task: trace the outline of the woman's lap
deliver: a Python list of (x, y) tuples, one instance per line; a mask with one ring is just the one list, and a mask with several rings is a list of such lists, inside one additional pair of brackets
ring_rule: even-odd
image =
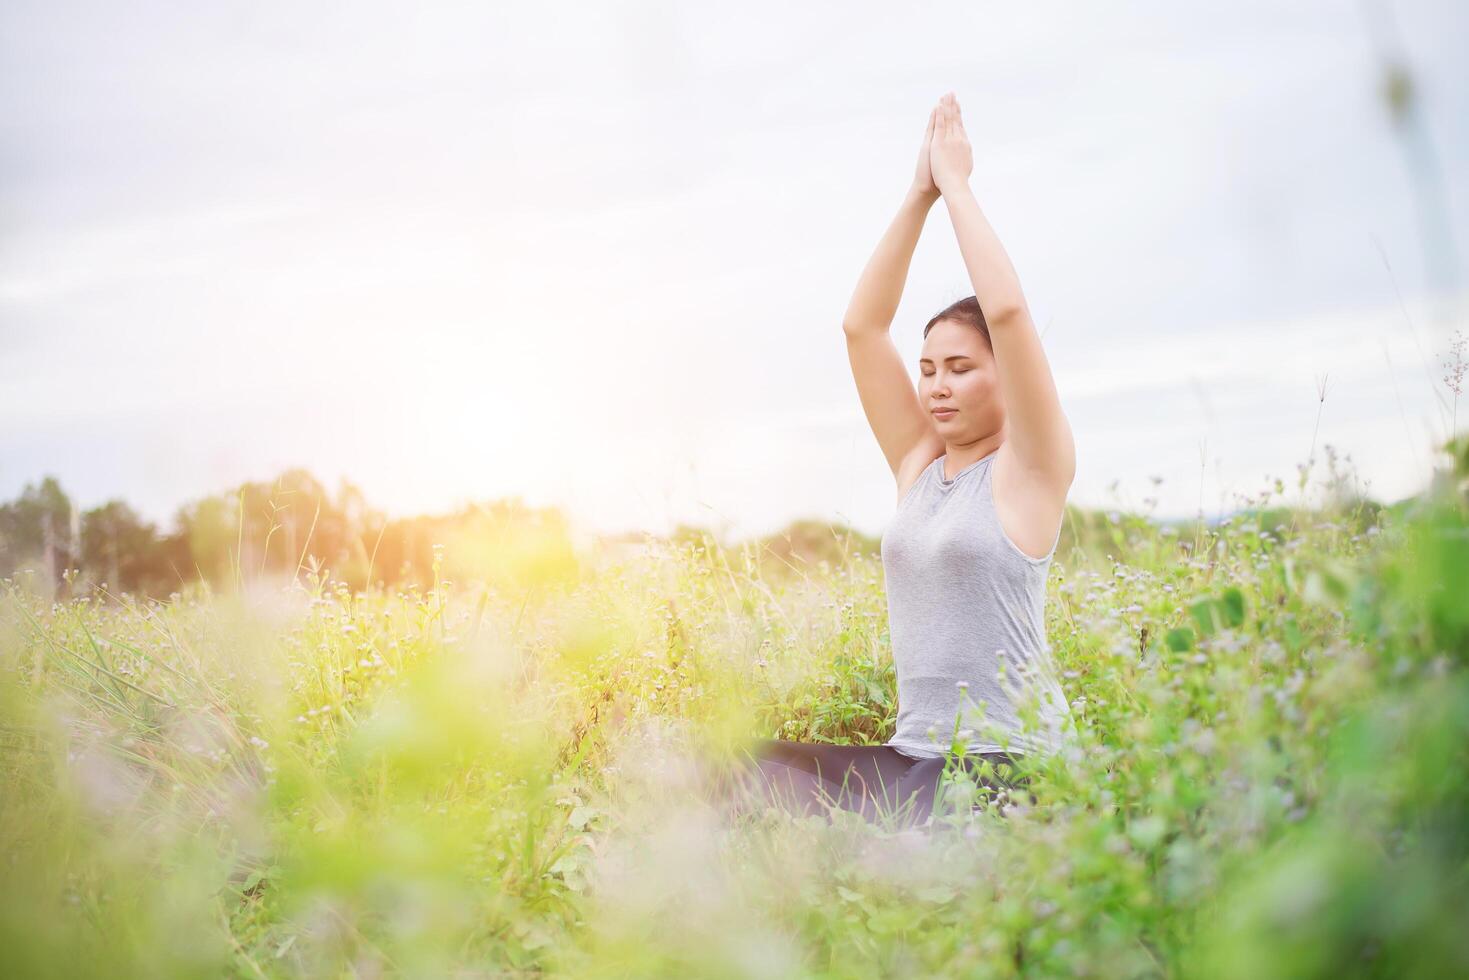
[(783, 790), (794, 784), (793, 794), (802, 812), (825, 812), (827, 803), (860, 813), (873, 820), (880, 811), (891, 811), (912, 793), (912, 787), (904, 784), (913, 762), (887, 746), (858, 746), (792, 742), (762, 738), (750, 748), (749, 753), (757, 771)]
[[(932, 813), (946, 758), (914, 759), (887, 745), (838, 745), (759, 739), (748, 748), (744, 770), (766, 801), (804, 815), (825, 813), (832, 806), (860, 813), (870, 821), (895, 816), (903, 823), (922, 823)], [(985, 759), (996, 765), (1012, 760), (1004, 753), (962, 756), (961, 765), (973, 772)], [(1011, 787), (1000, 775), (979, 774), (979, 782), (995, 789)]]

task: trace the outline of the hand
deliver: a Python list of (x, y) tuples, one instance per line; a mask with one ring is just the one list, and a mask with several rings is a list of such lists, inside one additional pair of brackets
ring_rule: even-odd
[(935, 130), (938, 108), (934, 107), (930, 114), (919, 153), (913, 187), (913, 191), (926, 198), (937, 199), (940, 192), (933, 178), (930, 165), (930, 144)]
[(933, 130), (928, 151), (929, 165), (934, 183), (942, 194), (947, 194), (967, 185), (973, 164), (972, 151), (963, 126), (959, 106), (952, 92), (940, 99), (933, 118)]

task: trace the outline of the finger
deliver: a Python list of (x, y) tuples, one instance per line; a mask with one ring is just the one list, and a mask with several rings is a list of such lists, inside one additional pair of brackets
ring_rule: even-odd
[(937, 113), (936, 106), (931, 112), (928, 118), (924, 139), (926, 143), (931, 139), (935, 130)]

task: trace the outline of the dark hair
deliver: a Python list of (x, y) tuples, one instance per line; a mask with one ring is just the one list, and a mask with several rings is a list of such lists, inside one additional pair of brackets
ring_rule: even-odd
[(955, 302), (938, 313), (926, 325), (922, 334), (925, 339), (932, 327), (941, 320), (949, 320), (975, 327), (981, 334), (987, 347), (993, 352), (993, 349), (988, 326), (976, 296), (971, 295)]

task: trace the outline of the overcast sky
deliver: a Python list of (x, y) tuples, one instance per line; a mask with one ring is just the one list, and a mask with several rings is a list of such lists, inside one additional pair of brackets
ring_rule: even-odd
[[(1442, 364), (1454, 326), (1469, 328), (1464, 256), (1469, 255), (1469, 8), (1461, 2), (1024, 3), (240, 4), (8, 2), (0, 27), (0, 498), (50, 473), (85, 507), (119, 496), (163, 524), (184, 501), (303, 465), (333, 488), (344, 477), (395, 516), (509, 496), (566, 509), (589, 530), (666, 529), (679, 520), (757, 534), (799, 517), (842, 519), (875, 534), (889, 521), (896, 493), (851, 381), (839, 321), (861, 268), (904, 194), (930, 105), (956, 90), (976, 154), (973, 187), (1018, 270), (1079, 446), (1073, 504), (1138, 507), (1154, 494), (1160, 515), (1216, 514), (1307, 459), (1325, 375), (1318, 441), (1348, 452), (1373, 496), (1392, 501), (1421, 488), (1448, 421)], [(971, 290), (942, 205), (933, 209), (893, 331), (914, 374), (926, 318)], [(1418, 88), (1418, 128), (1396, 135), (1382, 95), (1381, 45), (1406, 57)]]

